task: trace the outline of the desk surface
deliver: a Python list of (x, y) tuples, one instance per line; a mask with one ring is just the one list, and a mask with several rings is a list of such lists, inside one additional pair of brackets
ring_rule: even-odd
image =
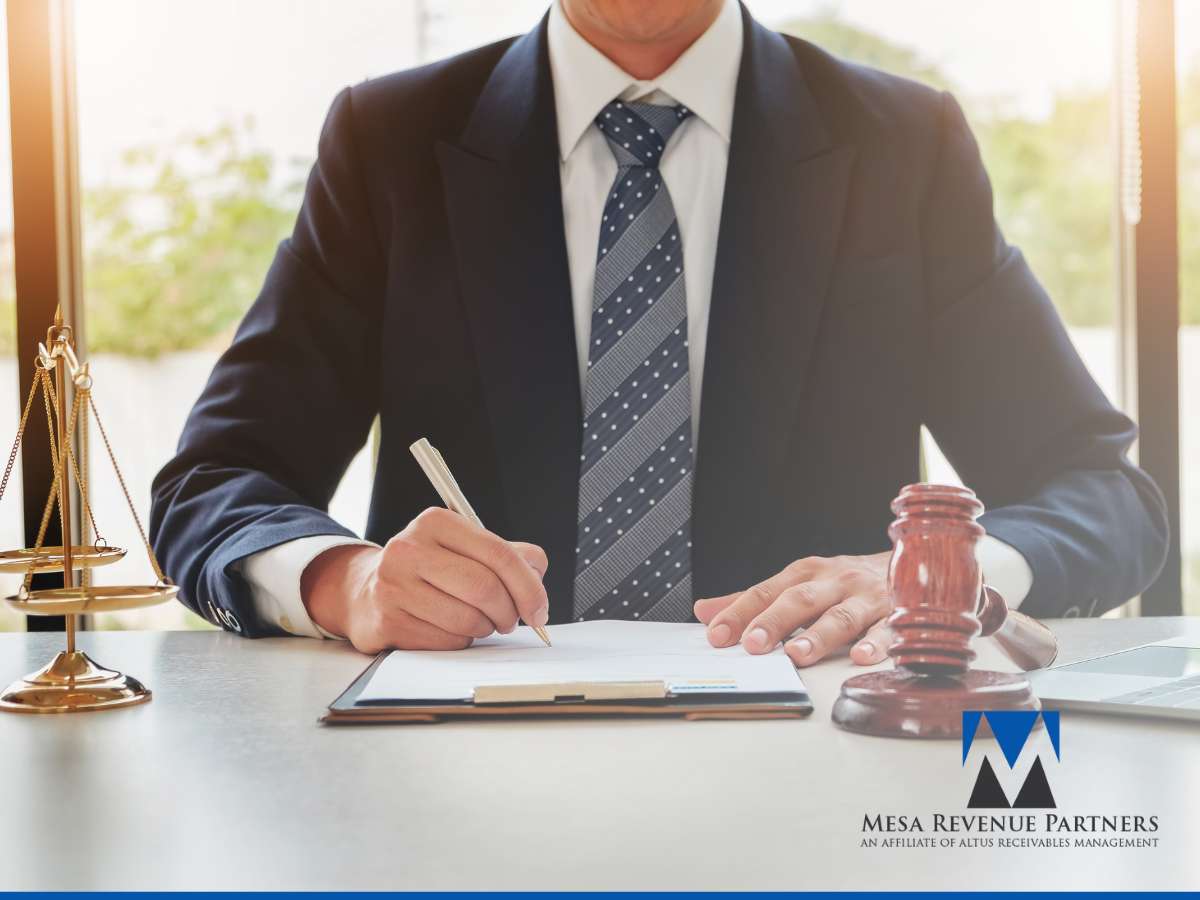
[[(864, 814), (964, 814), (976, 767), (961, 765), (957, 742), (918, 742), (853, 736), (830, 725), (830, 705), (853, 666), (842, 658), (804, 672), (817, 712), (804, 721), (714, 722), (623, 720), (451, 723), (428, 726), (319, 728), (316, 717), (364, 666), (366, 660), (342, 644), (301, 639), (245, 640), (221, 633), (86, 633), (80, 644), (100, 662), (143, 678), (157, 695), (147, 706), (96, 714), (53, 717), (0, 715), (0, 758), (5, 766), (0, 815), (9, 848), (0, 869), (0, 889), (833, 889), (1200, 889), (1200, 726), (1063, 713), (1063, 764), (1049, 772), (1061, 814), (1128, 813), (1160, 817), (1157, 849), (905, 849), (860, 847)], [(1064, 661), (1188, 632), (1200, 638), (1200, 619), (1058, 621)], [(0, 682), (37, 668), (59, 647), (59, 635), (0, 634)], [(1000, 667), (986, 646), (981, 658)]]

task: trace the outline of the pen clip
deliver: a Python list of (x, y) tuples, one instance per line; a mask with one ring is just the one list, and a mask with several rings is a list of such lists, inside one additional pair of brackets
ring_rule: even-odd
[(437, 448), (430, 445), (432, 451), (440, 465), (441, 471), (455, 499), (455, 505), (450, 507), (482, 527), (482, 524), (462, 489)]
[(430, 449), (433, 455), (440, 467), (442, 476), (445, 478), (448, 484), (459, 497), (465, 500), (465, 496), (462, 491), (456, 479), (446, 463), (443, 456), (437, 448), (430, 445)]

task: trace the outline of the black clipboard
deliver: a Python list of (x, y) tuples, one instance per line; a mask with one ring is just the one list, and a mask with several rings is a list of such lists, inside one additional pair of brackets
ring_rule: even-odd
[(798, 675), (796, 691), (761, 694), (732, 693), (719, 691), (673, 694), (662, 681), (590, 682), (478, 686), (471, 701), (359, 701), (359, 696), (390, 651), (383, 651), (328, 708), (319, 721), (325, 725), (434, 723), (447, 720), (528, 717), (595, 716), (642, 716), (675, 717), (691, 720), (805, 718), (813, 712), (812, 701)]

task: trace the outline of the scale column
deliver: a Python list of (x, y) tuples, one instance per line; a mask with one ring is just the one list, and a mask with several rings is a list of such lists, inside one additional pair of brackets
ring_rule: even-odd
[[(60, 308), (56, 315), (56, 341), (60, 344), (57, 348), (55, 370), (56, 394), (56, 426), (59, 458), (57, 468), (59, 480), (59, 499), (61, 518), (63, 557), (63, 587), (68, 590), (74, 587), (73, 546), (73, 535), (70, 484), (70, 462), (68, 454), (68, 442), (69, 438), (66, 415), (66, 338), (62, 331), (62, 317)], [(68, 654), (75, 652), (76, 615), (72, 613), (64, 616)]]

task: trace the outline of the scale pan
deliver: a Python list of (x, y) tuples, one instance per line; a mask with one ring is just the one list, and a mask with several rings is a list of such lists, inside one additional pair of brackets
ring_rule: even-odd
[[(64, 564), (63, 546), (45, 546), (39, 549), (27, 548), (0, 552), (0, 573), (18, 573), (23, 574), (31, 570), (35, 573), (63, 572)], [(93, 568), (117, 562), (126, 555), (126, 551), (120, 548), (96, 545), (72, 546), (72, 569)]]
[(6, 598), (10, 607), (26, 615), (66, 615), (95, 613), (128, 610), (151, 606), (174, 598), (178, 592), (178, 586), (171, 584), (161, 585), (111, 585), (33, 590)]

